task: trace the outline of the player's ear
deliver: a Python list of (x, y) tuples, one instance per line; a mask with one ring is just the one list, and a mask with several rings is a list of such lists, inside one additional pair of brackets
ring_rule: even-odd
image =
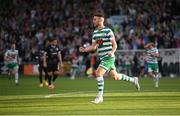
[(100, 21), (103, 22), (104, 22), (104, 17), (100, 17)]

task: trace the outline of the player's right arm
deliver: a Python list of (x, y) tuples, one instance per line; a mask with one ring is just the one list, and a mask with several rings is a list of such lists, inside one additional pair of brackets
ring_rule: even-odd
[(80, 47), (79, 50), (81, 52), (88, 52), (95, 51), (97, 47), (97, 45), (96, 41), (93, 41), (91, 45), (92, 46), (84, 47)]
[(47, 67), (47, 56), (48, 48), (44, 51), (43, 58), (43, 66), (46, 67)]
[(160, 55), (157, 48), (155, 48), (155, 52), (150, 55), (154, 57), (159, 57)]
[(19, 65), (20, 64), (19, 51), (17, 51), (17, 64)]
[(7, 62), (8, 62), (9, 58), (8, 57), (8, 52), (10, 51), (7, 50), (4, 55), (4, 61)]

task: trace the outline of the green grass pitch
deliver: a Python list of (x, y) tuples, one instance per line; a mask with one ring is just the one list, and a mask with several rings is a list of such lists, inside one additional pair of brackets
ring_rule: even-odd
[(153, 81), (151, 78), (140, 78), (141, 91), (137, 92), (134, 86), (128, 82), (120, 81), (116, 81), (109, 78), (105, 78), (104, 102), (97, 105), (89, 102), (94, 99), (97, 94), (97, 81), (93, 78), (78, 78), (75, 80), (71, 80), (66, 77), (61, 77), (56, 80), (56, 87), (54, 91), (50, 90), (46, 87), (40, 88), (39, 83), (38, 77), (24, 76), (20, 76), (20, 85), (18, 86), (15, 85), (13, 80), (9, 80), (7, 76), (1, 74), (0, 79), (0, 115), (54, 115), (52, 114), (61, 115), (180, 115), (180, 78), (162, 78), (160, 82), (160, 87), (155, 89)]

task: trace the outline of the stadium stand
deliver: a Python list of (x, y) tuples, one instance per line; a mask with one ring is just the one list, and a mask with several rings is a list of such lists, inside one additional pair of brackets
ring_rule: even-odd
[[(0, 60), (2, 65), (3, 59), (3, 55), (6, 49), (9, 48), (9, 43), (12, 41), (16, 41), (20, 54), (23, 63), (35, 62), (35, 54), (39, 45), (47, 43), (48, 39), (54, 36), (58, 38), (60, 48), (61, 48), (64, 60), (70, 60), (69, 56), (75, 51), (77, 51), (78, 47), (84, 44), (91, 42), (91, 34), (93, 28), (91, 24), (91, 14), (95, 9), (100, 9), (104, 12), (106, 17), (109, 19), (114, 16), (121, 16), (122, 21), (118, 24), (107, 23), (112, 28), (114, 32), (116, 37), (119, 50), (132, 50), (143, 49), (144, 44), (150, 41), (155, 42), (158, 48), (165, 49), (180, 48), (180, 16), (178, 11), (179, 7), (178, 5), (180, 4), (178, 0), (165, 0), (167, 1), (159, 0), (84, 0), (17, 0), (9, 1), (1, 0), (0, 3)], [(82, 55), (77, 52), (77, 56)]]

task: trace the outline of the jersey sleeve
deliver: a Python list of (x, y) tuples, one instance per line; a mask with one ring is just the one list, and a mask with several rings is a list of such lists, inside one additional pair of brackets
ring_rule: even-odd
[(159, 53), (157, 47), (155, 50), (156, 55), (157, 54)]
[(58, 48), (58, 54), (61, 54), (61, 51), (59, 47)]
[(17, 56), (19, 56), (19, 51), (17, 49)]
[(114, 34), (112, 30), (110, 29), (108, 30), (110, 30), (107, 35), (108, 35), (110, 39), (111, 41), (114, 37)]
[(47, 46), (44, 50), (44, 54), (47, 55), (49, 51), (49, 46)]
[(95, 35), (94, 37), (95, 30), (92, 35), (92, 42), (93, 44), (96, 40), (95, 39)]
[(9, 50), (7, 50), (4, 55), (6, 58), (8, 56)]

